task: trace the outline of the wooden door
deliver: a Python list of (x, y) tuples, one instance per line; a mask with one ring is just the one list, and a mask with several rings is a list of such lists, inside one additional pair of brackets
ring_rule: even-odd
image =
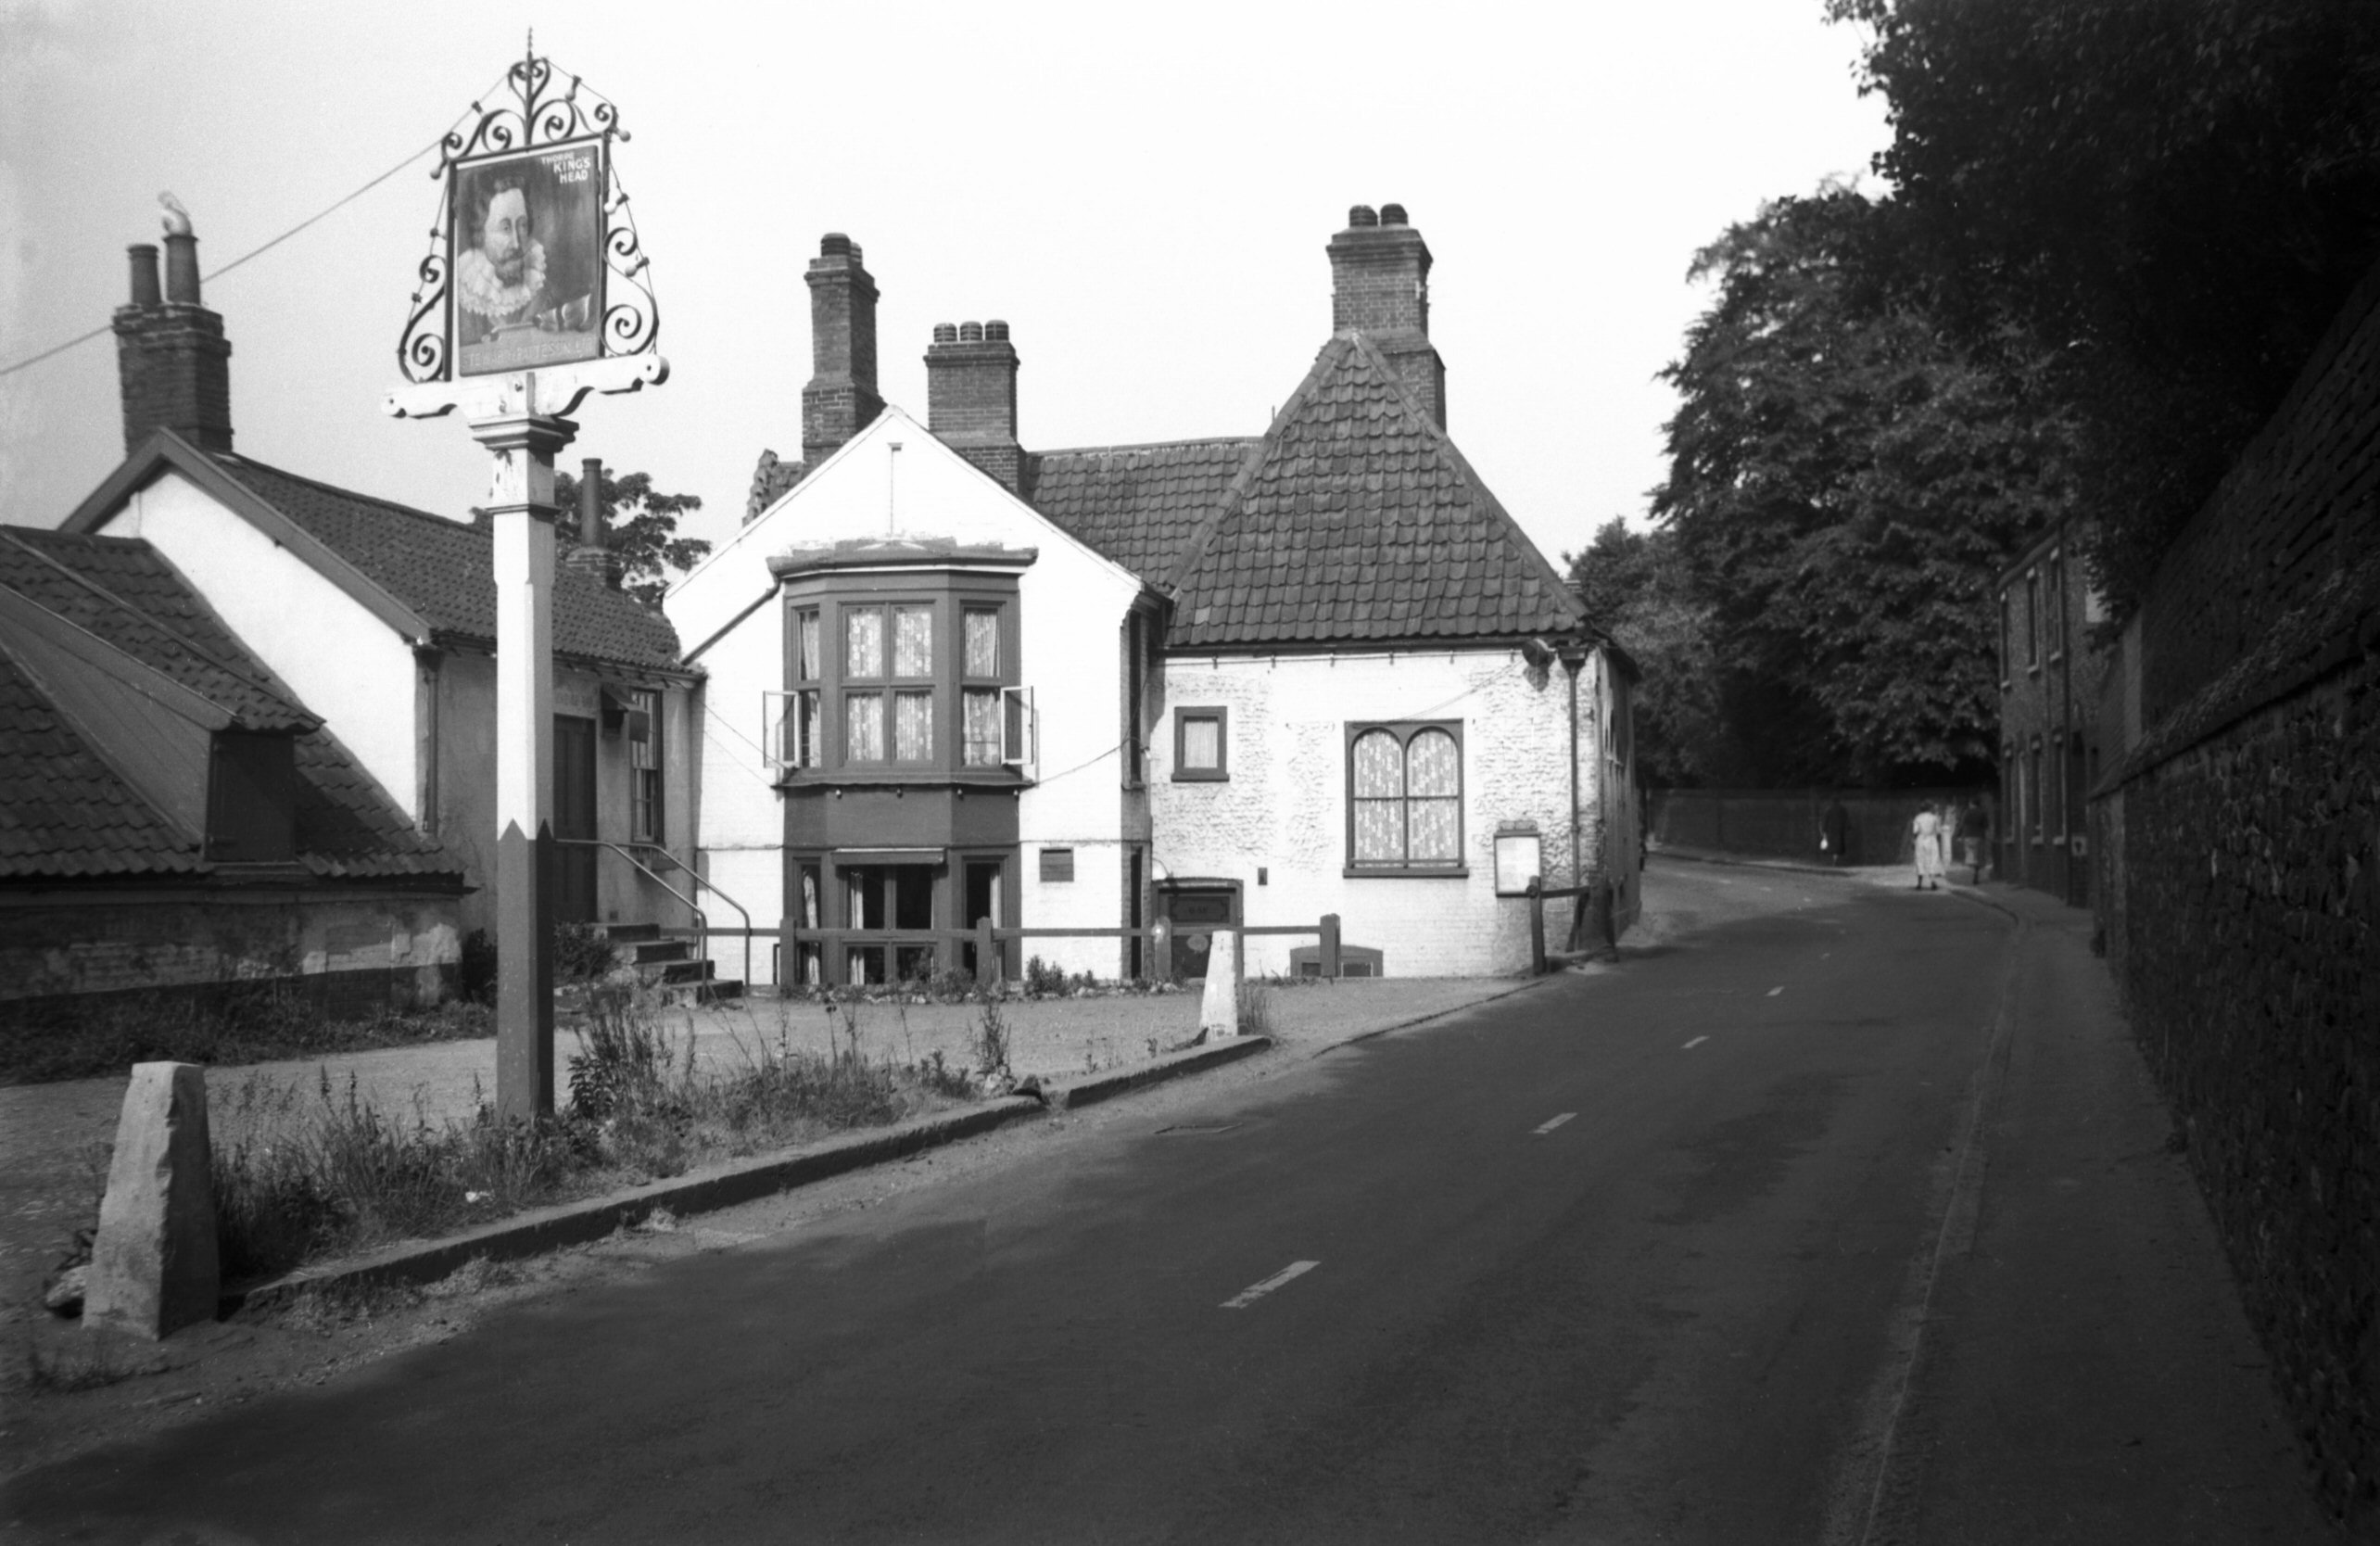
[[(598, 836), (596, 808), (596, 721), (592, 718), (557, 715), (554, 718), (553, 753), (552, 835), (557, 839), (593, 839)], [(552, 918), (556, 923), (591, 923), (597, 920), (597, 865), (600, 849), (558, 842), (555, 848), (555, 894), (552, 900)]]

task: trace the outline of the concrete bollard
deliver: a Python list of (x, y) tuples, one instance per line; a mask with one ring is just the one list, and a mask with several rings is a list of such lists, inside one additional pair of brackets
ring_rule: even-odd
[(1216, 931), (1211, 934), (1201, 1014), (1201, 1033), (1209, 1040), (1236, 1037), (1240, 1033), (1237, 986), (1240, 978), (1239, 936), (1232, 931)]
[(134, 1065), (123, 1103), (86, 1285), (84, 1327), (120, 1330), (153, 1340), (216, 1315), (220, 1280), (204, 1070), (194, 1063), (155, 1062)]

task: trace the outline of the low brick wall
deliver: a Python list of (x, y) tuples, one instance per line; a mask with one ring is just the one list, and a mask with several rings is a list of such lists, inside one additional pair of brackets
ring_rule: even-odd
[(90, 1007), (161, 993), (199, 998), (269, 982), (287, 982), (335, 1012), (353, 1015), (432, 1003), (451, 993), (460, 959), (455, 898), (447, 895), (366, 892), (327, 896), (301, 892), (265, 895), (120, 894), (97, 892), (0, 894), (0, 1013), (18, 1022), (41, 1023), (64, 1005)]

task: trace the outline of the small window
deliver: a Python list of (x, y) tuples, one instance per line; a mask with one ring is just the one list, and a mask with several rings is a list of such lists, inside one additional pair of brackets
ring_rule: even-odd
[(1044, 847), (1039, 851), (1039, 874), (1043, 882), (1071, 882), (1075, 880), (1074, 850), (1070, 848)]
[(2026, 577), (2026, 594), (2027, 615), (2026, 627), (2027, 666), (2029, 671), (2037, 671), (2040, 661), (2042, 640), (2042, 589), (2039, 569), (2029, 569)]
[(646, 733), (640, 738), (630, 733), (630, 842), (657, 844), (665, 841), (661, 749), (661, 704), (659, 692), (638, 691), (631, 695), (636, 713), (642, 716)]
[(1461, 721), (1348, 726), (1348, 873), (1353, 874), (1399, 873), (1463, 875)]
[(1227, 709), (1222, 706), (1180, 708), (1175, 711), (1174, 768), (1172, 776), (1176, 781), (1221, 781), (1228, 779), (1227, 743)]

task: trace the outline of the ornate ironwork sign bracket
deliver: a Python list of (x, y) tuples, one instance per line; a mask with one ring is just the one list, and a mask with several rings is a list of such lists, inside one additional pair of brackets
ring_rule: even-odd
[(486, 399), (514, 377), (546, 384), (534, 391), (587, 393), (633, 390), (666, 378), (657, 351), (660, 316), (651, 273), (612, 149), (629, 138), (612, 102), (532, 52), (509, 68), (491, 108), (475, 101), (444, 138), (436, 176), (444, 186), (398, 351), (406, 386), (389, 392), (386, 410), (401, 416), (428, 416)]
[(655, 352), (641, 355), (604, 359), (497, 375), (467, 377), (458, 381), (435, 381), (389, 389), (384, 400), (384, 412), (399, 418), (435, 418), (459, 408), (469, 420), (519, 416), (561, 417), (573, 412), (590, 393), (622, 394), (662, 384), (669, 374), (667, 361)]

